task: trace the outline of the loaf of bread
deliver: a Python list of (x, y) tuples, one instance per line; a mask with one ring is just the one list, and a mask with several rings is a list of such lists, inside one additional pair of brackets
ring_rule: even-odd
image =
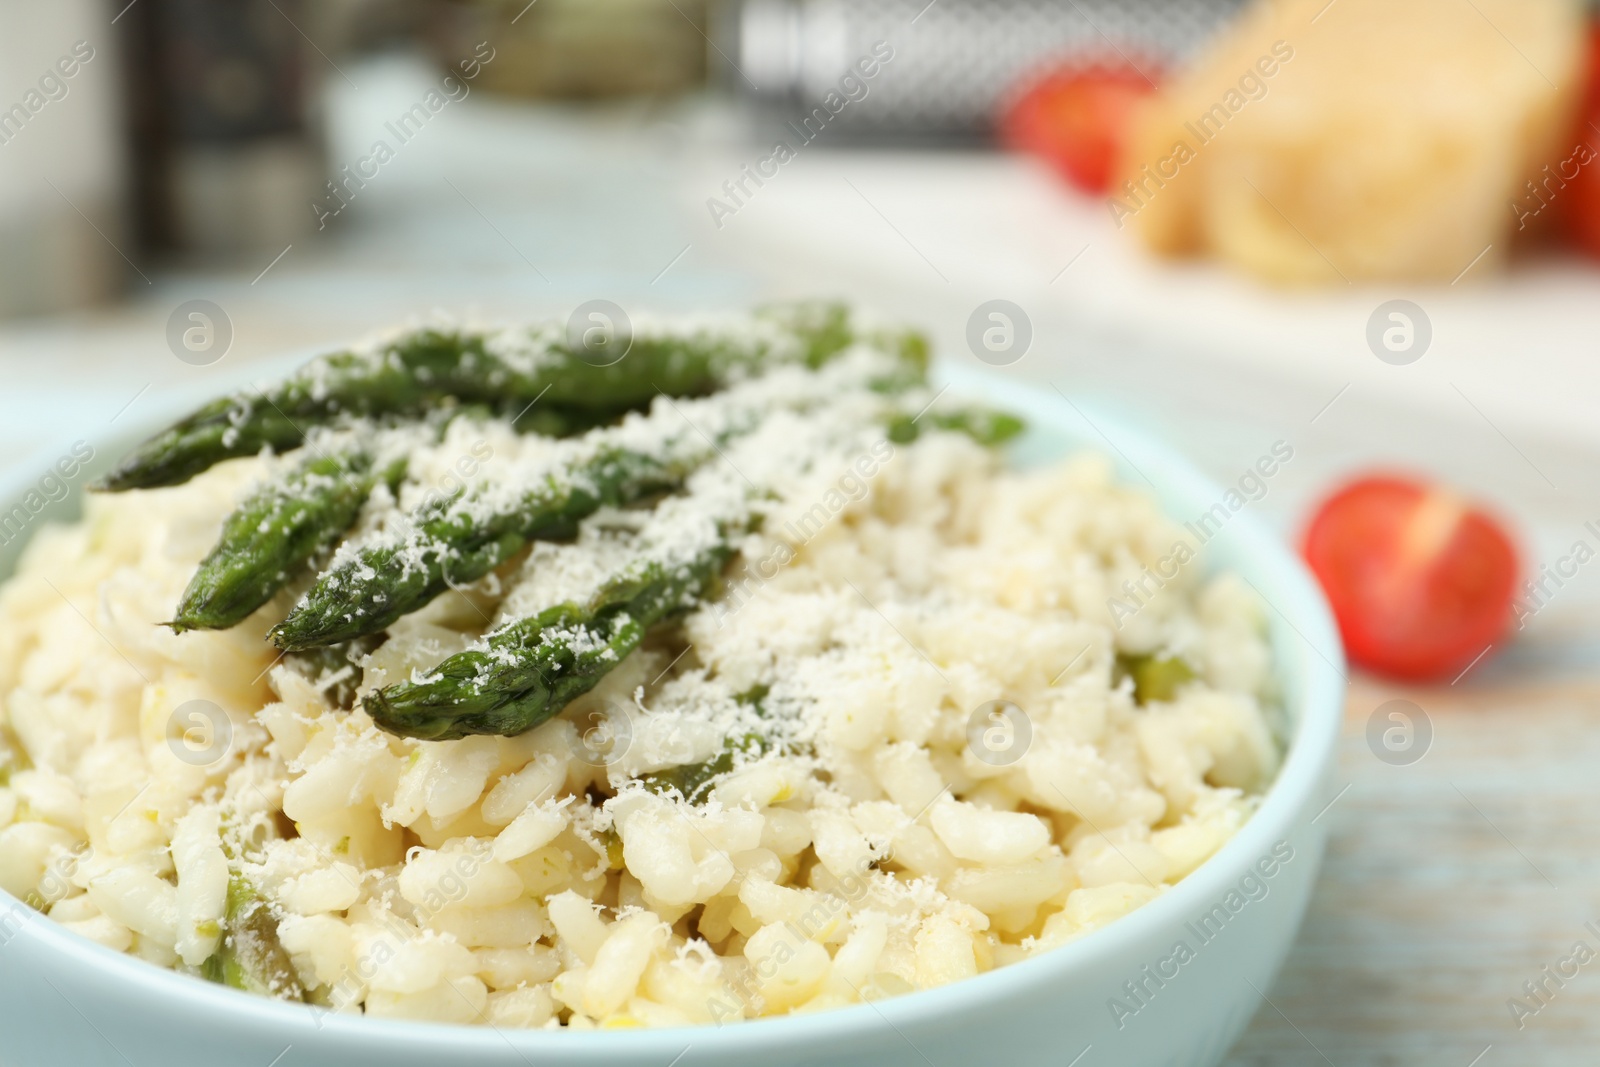
[(1572, 116), (1583, 75), (1581, 13), (1569, 0), (1268, 0), (1247, 11), (1198, 61), (1154, 96), (1137, 119), (1109, 207), (1116, 222), (1163, 255), (1213, 254), (1272, 282), (1339, 282), (1366, 279), (1454, 279), (1481, 255), (1474, 272), (1498, 261), (1541, 203), (1560, 196), (1558, 166), (1573, 154)]

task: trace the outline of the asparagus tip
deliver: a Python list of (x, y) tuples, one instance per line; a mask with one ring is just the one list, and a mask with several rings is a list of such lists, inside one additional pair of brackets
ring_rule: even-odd
[(134, 476), (125, 464), (106, 472), (88, 483), (87, 488), (93, 492), (113, 493), (148, 487), (140, 479)]
[(274, 626), (268, 631), (267, 638), (279, 649), (285, 652), (301, 652), (320, 647), (333, 642), (297, 639), (287, 627), (287, 623), (281, 623)]

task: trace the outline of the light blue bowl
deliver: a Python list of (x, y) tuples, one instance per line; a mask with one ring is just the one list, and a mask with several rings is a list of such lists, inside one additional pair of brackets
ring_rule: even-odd
[[(506, 1031), (339, 1016), (260, 998), (151, 966), (78, 937), (0, 892), (0, 1059), (9, 1064), (129, 1067), (300, 1067), (432, 1067), (444, 1061), (510, 1067), (565, 1065), (596, 1067), (955, 1067), (999, 1063), (1017, 1067), (1203, 1067), (1217, 1063), (1258, 1008), (1293, 940), (1314, 883), (1324, 844), (1323, 828), (1312, 821), (1327, 801), (1344, 694), (1343, 659), (1334, 625), (1319, 590), (1294, 556), (1247, 513), (1239, 513), (1209, 543), (1210, 565), (1239, 572), (1268, 600), (1271, 637), (1291, 728), (1287, 760), (1257, 813), (1219, 853), (1161, 897), (1102, 930), (1050, 953), (940, 989), (825, 1013), (694, 1029), (591, 1032)], [(1196, 516), (1219, 500), (1222, 492), (1177, 455), (1112, 419), (989, 374), (944, 367), (944, 379), (1027, 416), (1031, 430), (1016, 448), (1020, 463), (1041, 463), (1082, 447), (1111, 452), (1129, 481), (1150, 480), (1169, 514)], [(137, 441), (190, 409), (198, 398), (185, 397), (97, 441), (90, 475), (103, 470)], [(34, 487), (64, 446), (0, 478), (0, 516)], [(44, 509), (34, 523), (76, 517), (77, 493)], [(10, 575), (23, 537), (0, 547), (0, 576)]]

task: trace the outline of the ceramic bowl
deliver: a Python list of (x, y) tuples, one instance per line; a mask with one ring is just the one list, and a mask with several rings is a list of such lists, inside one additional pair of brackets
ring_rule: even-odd
[[(1234, 570), (1252, 583), (1269, 604), (1268, 623), (1290, 727), (1286, 762), (1253, 818), (1212, 858), (1161, 897), (1101, 930), (1030, 960), (935, 990), (829, 1012), (694, 1029), (589, 1032), (515, 1031), (364, 1019), (260, 998), (157, 968), (74, 935), (0, 892), (0, 1060), (20, 1066), (229, 1067), (433, 1067), (440, 1063), (606, 1067), (948, 1067), (1000, 1063), (1013, 1067), (1203, 1067), (1217, 1063), (1260, 1006), (1301, 922), (1323, 852), (1324, 829), (1314, 821), (1327, 801), (1344, 691), (1341, 645), (1322, 595), (1295, 556), (1251, 515), (1248, 505), (1232, 516), (1207, 547), (1209, 566)], [(991, 374), (942, 367), (944, 377), (1029, 417), (1030, 431), (1016, 446), (1018, 462), (1037, 464), (1083, 446), (1112, 454), (1127, 479), (1151, 484), (1169, 513), (1181, 520), (1201, 515), (1224, 494), (1180, 457), (1139, 431), (1047, 390), (1019, 385)], [(66, 499), (47, 503), (30, 525), (75, 516), (83, 484), (139, 440), (194, 406), (192, 396), (177, 404), (147, 407), (90, 445), (96, 456)], [(0, 517), (25, 498), (71, 441), (0, 477)], [(10, 574), (25, 534), (0, 545), (0, 576)]]

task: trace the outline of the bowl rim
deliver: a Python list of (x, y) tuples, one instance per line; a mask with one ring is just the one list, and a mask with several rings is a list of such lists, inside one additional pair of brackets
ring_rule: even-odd
[[(1322, 593), (1298, 557), (1247, 508), (1229, 520), (1228, 530), (1253, 569), (1287, 594), (1289, 613), (1269, 602), (1293, 638), (1273, 641), (1275, 657), (1293, 647), (1300, 660), (1300, 692), (1283, 691), (1283, 704), (1300, 706), (1288, 738), (1286, 758), (1255, 812), (1217, 852), (1155, 899), (1082, 938), (1030, 958), (934, 989), (813, 1013), (679, 1027), (594, 1031), (504, 1029), (488, 1025), (371, 1018), (275, 1000), (208, 982), (121, 953), (77, 935), (0, 889), (0, 907), (21, 907), (26, 918), (13, 937), (33, 939), (68, 968), (81, 968), (169, 1002), (174, 1011), (189, 1006), (228, 1021), (277, 1030), (332, 1047), (420, 1045), (468, 1053), (503, 1049), (589, 1061), (615, 1055), (673, 1053), (688, 1038), (701, 1053), (747, 1055), (827, 1032), (831, 1040), (891, 1027), (901, 1030), (954, 1014), (980, 1012), (1033, 988), (1114, 960), (1151, 934), (1217, 901), (1252, 863), (1293, 832), (1319, 794), (1334, 757), (1342, 723), (1346, 669), (1337, 629)], [(932, 366), (935, 379), (996, 401), (1045, 425), (1069, 412), (1109, 446), (1121, 480), (1157, 471), (1159, 499), (1178, 493), (1204, 501), (1219, 500), (1224, 490), (1176, 450), (1089, 402), (1053, 396), (1039, 385), (940, 359)], [(174, 388), (166, 401), (112, 436), (121, 441), (153, 432), (220, 391), (209, 381), (204, 388)], [(0, 502), (22, 495), (58, 450), (43, 447), (0, 473)], [(248, 366), (250, 378), (292, 368), (316, 352), (301, 351)], [(1095, 448), (1088, 433), (1074, 433), (1079, 448)], [(237, 369), (223, 385), (243, 382), (247, 372)], [(0, 581), (10, 578), (13, 567), (2, 567)]]

